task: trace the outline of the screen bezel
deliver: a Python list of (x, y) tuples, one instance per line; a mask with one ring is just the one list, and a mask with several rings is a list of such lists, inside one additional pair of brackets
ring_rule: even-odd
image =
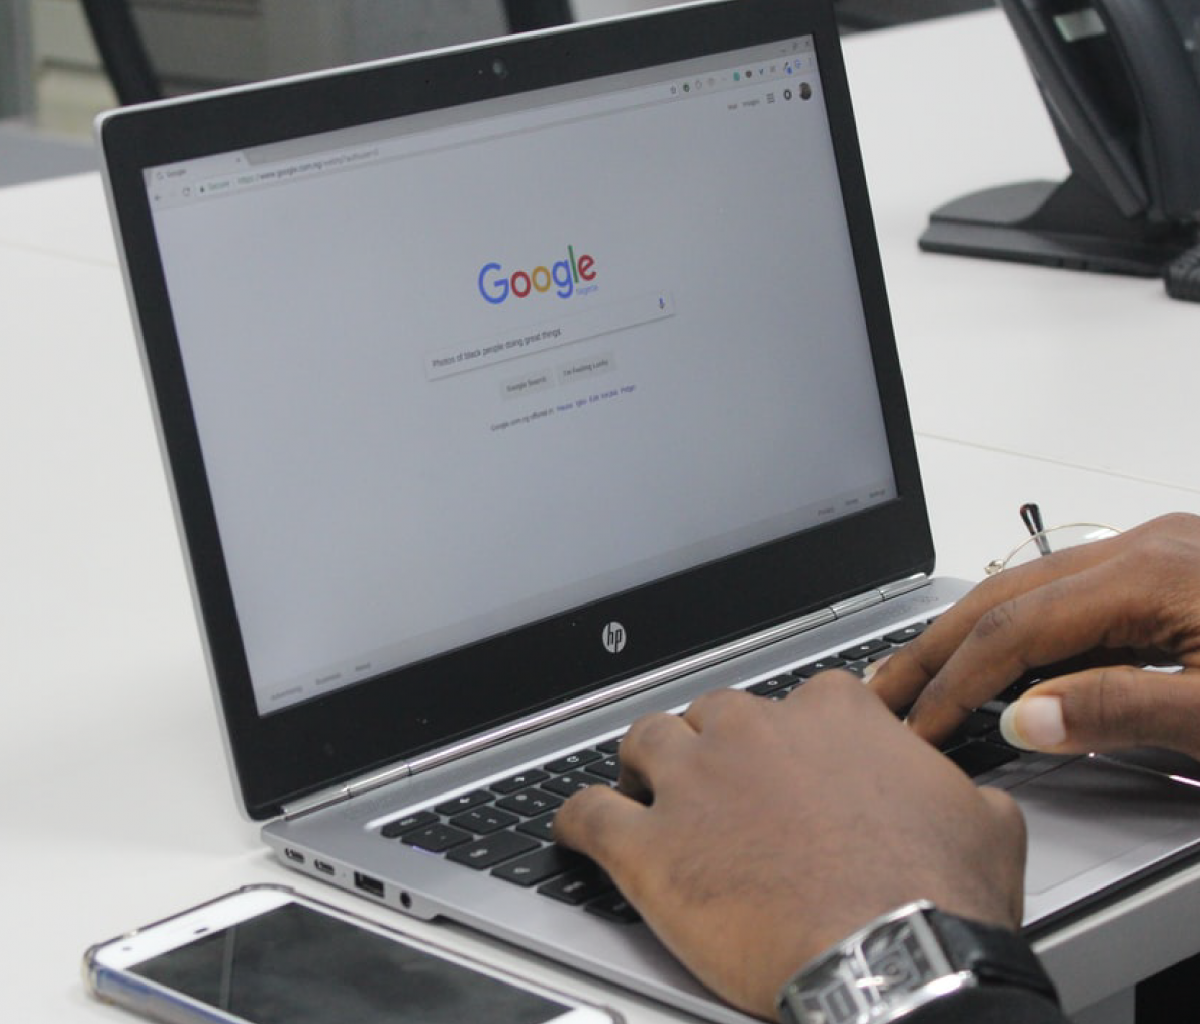
[[(724, 0), (571, 28), (109, 114), (99, 126), (108, 182), (171, 483), (243, 810), (256, 821), (277, 816), (285, 805), (317, 790), (521, 718), (728, 640), (745, 636), (897, 579), (932, 570), (934, 552), (837, 32), (828, 5), (817, 1)], [(143, 180), (145, 168), (430, 110), (809, 35), (814, 37), (896, 482), (897, 498), (847, 518), (663, 579), (262, 718), (256, 707)], [(610, 655), (599, 640), (610, 621), (620, 621), (636, 641)]]

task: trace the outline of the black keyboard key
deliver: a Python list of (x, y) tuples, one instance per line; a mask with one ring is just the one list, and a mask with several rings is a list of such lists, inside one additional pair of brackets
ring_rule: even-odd
[(587, 766), (585, 770), (587, 774), (594, 775), (614, 783), (619, 777), (619, 759), (615, 756), (609, 756)]
[(1006, 705), (1014, 702), (1022, 696), (1025, 691), (1041, 680), (1031, 675), (1026, 675), (1011, 684), (992, 699), (996, 702)]
[(474, 837), (467, 832), (442, 823), (436, 823), (408, 833), (401, 838), (402, 843), (433, 853), (440, 853), (471, 841)]
[(595, 749), (603, 754), (608, 755), (617, 754), (622, 737), (619, 736), (612, 739), (608, 740), (596, 745)]
[(496, 806), (504, 810), (513, 812), (526, 817), (533, 817), (558, 808), (562, 804), (562, 800), (551, 794), (535, 788), (521, 791), (496, 801)]
[(634, 924), (641, 921), (641, 916), (637, 911), (619, 891), (614, 891), (589, 902), (585, 906), (586, 911), (612, 922), (623, 924)]
[(554, 842), (553, 829), (554, 812), (550, 812), (524, 822), (516, 827), (516, 831), (525, 833), (546, 842)]
[(787, 694), (796, 684), (796, 680), (789, 676), (778, 676), (773, 678), (759, 682), (747, 687), (747, 692), (762, 696), (770, 696), (776, 694)]
[(830, 656), (803, 665), (794, 670), (793, 674), (802, 679), (806, 679), (826, 670), (845, 667), (846, 659)]
[(520, 820), (517, 815), (501, 810), (495, 807), (477, 807), (465, 813), (450, 819), (450, 825), (481, 835), (493, 833), (516, 823)]
[(530, 887), (541, 883), (550, 878), (587, 865), (586, 859), (578, 853), (556, 845), (540, 848), (508, 862), (496, 868), (491, 872), (495, 876), (523, 887)]
[(995, 700), (1005, 704), (1014, 702), (1030, 688), (1040, 682), (1060, 676), (1074, 673), (1095, 667), (1095, 662), (1087, 655), (1080, 655), (1047, 665), (1033, 668), (1029, 670), (998, 695)]
[(592, 785), (603, 784), (594, 776), (590, 776), (582, 772), (572, 771), (558, 776), (544, 783), (541, 788), (563, 797), (568, 797), (579, 791)]
[(527, 769), (527, 770), (492, 784), (491, 789), (498, 794), (506, 795), (528, 787), (544, 780), (549, 777), (548, 773), (538, 769)]
[(602, 755), (594, 749), (583, 749), (572, 753), (554, 761), (545, 764), (544, 768), (549, 772), (559, 774), (570, 772), (599, 759)]
[(849, 661), (855, 661), (869, 658), (890, 651), (891, 645), (881, 639), (873, 639), (839, 652), (839, 657)]
[(999, 722), (999, 716), (984, 710), (977, 710), (970, 713), (946, 742), (941, 745), (945, 749), (949, 749), (973, 739), (983, 739), (998, 730)]
[(893, 645), (902, 645), (914, 639), (922, 634), (928, 627), (928, 623), (915, 623), (910, 625), (886, 634), (883, 639)]
[(397, 838), (414, 829), (438, 821), (438, 816), (429, 810), (415, 812), (387, 823), (381, 829), (381, 834), (386, 838)]
[(434, 809), (441, 815), (451, 815), (463, 812), (472, 808), (490, 802), (494, 796), (486, 790), (475, 790), (438, 805)]
[(580, 906), (615, 889), (606, 875), (596, 866), (590, 864), (571, 871), (538, 887), (538, 892), (556, 900), (576, 906)]
[(511, 832), (501, 832), (485, 837), (467, 845), (461, 845), (451, 850), (447, 855), (447, 859), (479, 870), (491, 867), (537, 848), (539, 843), (533, 838)]
[(976, 741), (971, 742), (947, 751), (946, 755), (967, 774), (972, 777), (976, 777), (1017, 759), (1019, 755), (1015, 750), (995, 744)]

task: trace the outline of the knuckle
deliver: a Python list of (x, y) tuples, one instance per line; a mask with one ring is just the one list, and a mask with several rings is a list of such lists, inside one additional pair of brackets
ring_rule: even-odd
[(719, 714), (725, 711), (739, 708), (743, 703), (752, 699), (752, 695), (740, 690), (728, 689), (717, 689), (702, 694), (691, 703), (690, 710), (706, 714)]
[(1138, 741), (1143, 727), (1130, 684), (1129, 671), (1124, 667), (1108, 667), (1098, 670), (1091, 686), (1077, 688), (1063, 700), (1064, 719), (1069, 735), (1079, 731), (1102, 737), (1122, 735), (1133, 741)]
[(1197, 568), (1200, 563), (1200, 517), (1182, 513), (1176, 513), (1156, 520), (1145, 529), (1136, 533), (1134, 542), (1124, 554), (1134, 563), (1133, 568), (1145, 576), (1153, 576), (1180, 584), (1194, 584)]
[(998, 638), (1002, 638), (1014, 628), (1016, 618), (1014, 601), (1009, 600), (1001, 602), (990, 607), (981, 614), (972, 631), (974, 638), (982, 642), (993, 642)]
[(628, 756), (632, 751), (640, 746), (655, 746), (657, 739), (663, 736), (665, 730), (674, 728), (677, 724), (675, 716), (665, 712), (656, 712), (640, 718), (630, 727), (621, 743), (622, 753)]
[(1141, 544), (1137, 556), (1142, 561), (1157, 568), (1173, 570), (1177, 567), (1195, 560), (1196, 554), (1194, 546), (1175, 533), (1158, 532), (1146, 535), (1146, 539)]
[(1174, 512), (1162, 516), (1154, 520), (1149, 525), (1149, 532), (1155, 535), (1165, 533), (1182, 538), (1187, 538), (1193, 543), (1200, 541), (1200, 516), (1190, 513)]

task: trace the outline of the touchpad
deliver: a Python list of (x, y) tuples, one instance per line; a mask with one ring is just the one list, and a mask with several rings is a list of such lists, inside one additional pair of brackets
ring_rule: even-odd
[(1035, 897), (1069, 881), (1094, 890), (1113, 884), (1118, 878), (1143, 870), (1178, 846), (1200, 839), (1200, 789), (1140, 770), (1129, 768), (1095, 758), (1071, 760), (1010, 790), (1025, 814), (1029, 836), (1026, 894)]

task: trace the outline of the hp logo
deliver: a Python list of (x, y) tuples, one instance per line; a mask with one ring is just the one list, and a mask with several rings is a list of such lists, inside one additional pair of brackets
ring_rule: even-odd
[(612, 654), (619, 654), (625, 647), (628, 639), (626, 629), (621, 623), (614, 621), (607, 624), (602, 630), (602, 642), (605, 650)]

